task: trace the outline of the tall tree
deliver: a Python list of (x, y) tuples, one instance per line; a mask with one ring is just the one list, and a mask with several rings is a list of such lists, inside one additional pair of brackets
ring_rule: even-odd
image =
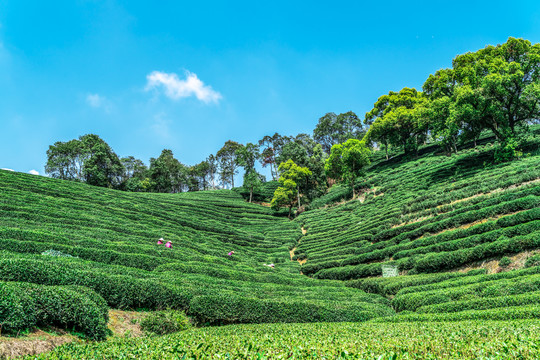
[(208, 165), (208, 179), (209, 183), (212, 188), (212, 189), (216, 189), (217, 186), (216, 181), (216, 175), (218, 171), (218, 162), (216, 157), (212, 154), (211, 154), (207, 157), (206, 162)]
[(417, 151), (419, 143), (425, 138), (427, 131), (427, 122), (421, 117), (425, 114), (426, 98), (414, 88), (405, 88), (397, 92), (390, 91), (388, 95), (381, 96), (375, 104), (373, 109), (365, 115), (365, 123), (372, 126), (366, 135), (365, 140), (379, 142), (403, 147), (406, 154), (412, 151)]
[(86, 154), (79, 139), (74, 139), (67, 142), (57, 142), (53, 145), (50, 145), (47, 151), (47, 163), (45, 168), (45, 172), (54, 178), (69, 180), (84, 181), (83, 172), (84, 161), (86, 158)]
[(93, 134), (88, 134), (67, 142), (57, 142), (48, 149), (47, 153), (48, 161), (45, 169), (47, 173), (54, 177), (67, 180), (72, 180), (83, 181), (92, 185), (106, 187), (116, 187), (120, 185), (124, 169), (120, 160), (109, 145), (97, 135)]
[(146, 175), (147, 168), (145, 164), (141, 160), (137, 159), (132, 156), (127, 156), (129, 157), (124, 157), (120, 159), (121, 162), (124, 168), (124, 171), (122, 175), (122, 183), (130, 179), (135, 177), (142, 178)]
[(221, 149), (217, 152), (216, 157), (219, 163), (220, 167), (220, 177), (224, 185), (231, 184), (231, 187), (234, 187), (234, 176), (238, 174), (238, 170), (239, 165), (238, 160), (239, 160), (237, 152), (242, 146), (242, 145), (238, 143), (231, 140), (228, 140)]
[(502, 141), (515, 134), (516, 127), (524, 125), (529, 121), (540, 117), (540, 44), (532, 45), (528, 40), (518, 39), (510, 37), (505, 44), (494, 46), (489, 46), (474, 53), (470, 53), (458, 56), (453, 60), (453, 67), (458, 81), (464, 90), (458, 98), (458, 110), (463, 114), (472, 109), (471, 120), (479, 121)]
[(280, 164), (279, 169), (281, 174), (279, 179), (280, 185), (276, 190), (273, 198), (271, 202), (271, 206), (276, 209), (278, 209), (283, 206), (288, 205), (289, 207), (289, 218), (291, 214), (292, 208), (296, 202), (299, 209), (301, 206), (301, 192), (302, 184), (307, 182), (312, 173), (308, 168), (299, 166), (289, 159), (288, 161)]
[(135, 192), (146, 191), (149, 185), (148, 170), (146, 166), (141, 160), (137, 159), (132, 156), (128, 156), (120, 159), (121, 162), (124, 168), (124, 170), (121, 181), (120, 189)]
[(204, 190), (208, 190), (209, 179), (210, 165), (207, 161), (203, 161), (193, 166), (194, 169), (193, 172), (198, 181), (198, 188)]
[(370, 151), (365, 144), (365, 142), (355, 139), (349, 139), (343, 144), (337, 144), (332, 147), (330, 156), (326, 161), (325, 168), (329, 177), (348, 184), (352, 189), (354, 199), (355, 197), (355, 182), (358, 177), (362, 175), (365, 167), (370, 164), (369, 155), (370, 155)]
[(151, 183), (151, 187), (153, 192), (172, 193), (181, 192), (186, 183), (187, 171), (186, 167), (175, 158), (172, 151), (165, 148), (157, 159), (151, 158), (149, 172)]
[(328, 113), (319, 119), (318, 123), (314, 131), (314, 139), (321, 144), (325, 152), (329, 153), (333, 145), (342, 143), (351, 138), (360, 139), (365, 135), (366, 130), (361, 120), (354, 112), (350, 111), (337, 115), (334, 113)]
[(251, 143), (247, 143), (246, 145), (241, 147), (237, 150), (238, 164), (243, 167), (245, 171), (243, 179), (243, 185), (245, 188), (249, 189), (250, 193), (249, 202), (252, 203), (253, 192), (261, 187), (262, 181), (264, 177), (255, 170), (255, 163), (260, 155), (259, 150), (259, 146)]
[(277, 133), (271, 136), (267, 135), (262, 138), (258, 143), (261, 150), (260, 155), (261, 164), (265, 169), (268, 165), (271, 172), (272, 180), (277, 180), (278, 176), (278, 169), (279, 163), (277, 163), (277, 159), (280, 155), (284, 146), (290, 141), (290, 137), (284, 136)]
[(124, 169), (119, 158), (109, 145), (98, 136), (94, 134), (90, 134), (79, 137), (88, 156), (84, 162), (83, 173), (86, 183), (97, 186), (108, 187), (119, 186)]
[(434, 140), (442, 146), (449, 155), (452, 152), (457, 152), (457, 144), (459, 137), (463, 132), (463, 127), (460, 119), (455, 110), (456, 92), (456, 88), (457, 84), (454, 70), (450, 69), (442, 69), (429, 76), (423, 86), (423, 93), (429, 101), (425, 107), (424, 117), (428, 119), (428, 127)]
[(285, 144), (282, 149), (281, 154), (277, 157), (276, 162), (280, 164), (285, 162), (291, 160), (299, 166), (308, 168), (313, 172), (309, 182), (303, 185), (302, 192), (310, 199), (322, 195), (326, 189), (326, 178), (324, 168), (324, 164), (327, 154), (322, 150), (322, 146), (318, 143), (308, 134), (298, 134), (295, 138), (291, 138), (291, 141)]
[(263, 175), (259, 174), (255, 169), (251, 169), (245, 172), (243, 179), (243, 187), (249, 190), (250, 195), (249, 196), (249, 201), (251, 204), (252, 200), (254, 191), (259, 191), (262, 187), (263, 182), (264, 178)]
[(237, 149), (236, 153), (237, 159), (237, 163), (241, 166), (247, 171), (255, 168), (255, 162), (260, 156), (259, 150), (259, 146), (248, 142), (245, 146), (241, 146)]

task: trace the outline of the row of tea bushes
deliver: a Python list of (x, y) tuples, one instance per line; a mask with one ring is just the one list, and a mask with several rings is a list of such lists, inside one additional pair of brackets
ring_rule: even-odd
[(87, 337), (94, 340), (104, 340), (108, 333), (107, 325), (108, 317), (108, 308), (103, 298), (91, 290), (79, 287), (69, 286), (47, 286), (16, 282), (0, 282), (0, 327), (3, 333), (11, 334), (30, 329), (36, 326), (55, 326), (70, 330), (81, 332)]

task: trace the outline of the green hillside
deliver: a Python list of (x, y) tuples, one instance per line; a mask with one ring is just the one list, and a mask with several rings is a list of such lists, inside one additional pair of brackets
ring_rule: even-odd
[[(312, 202), (309, 209), (292, 221), (269, 208), (247, 203), (239, 192), (223, 190), (174, 194), (132, 193), (0, 170), (0, 322), (3, 334), (13, 334), (38, 326), (53, 326), (74, 330), (88, 339), (106, 339), (107, 333), (108, 309), (153, 311), (163, 309), (184, 310), (197, 327), (232, 324), (350, 322), (370, 322), (350, 329), (350, 324), (327, 325), (315, 338), (343, 331), (336, 341), (360, 357), (368, 356), (345, 338), (352, 331), (369, 331), (375, 326), (392, 333), (400, 323), (427, 323), (439, 337), (452, 336), (446, 326), (433, 327), (437, 322), (451, 321), (470, 330), (481, 324), (464, 325), (463, 321), (521, 321), (528, 326), (536, 326), (540, 307), (540, 243), (540, 127), (533, 127), (524, 145), (525, 152), (519, 160), (494, 165), (492, 139), (484, 138), (478, 147), (462, 149), (457, 156), (445, 156), (435, 147), (424, 147), (417, 158), (395, 157), (387, 161), (378, 153), (362, 181), (356, 184), (362, 195), (349, 201), (350, 189), (336, 185), (326, 195)], [(240, 338), (229, 344), (233, 349), (255, 355), (251, 332), (293, 343), (291, 332), (313, 333), (319, 325), (286, 327), (242, 327), (235, 325), (209, 331), (198, 329), (152, 342), (149, 352), (161, 358), (167, 343), (189, 343), (189, 356), (196, 357), (203, 341), (216, 343), (229, 332), (241, 332)], [(117, 351), (140, 351), (141, 342), (116, 340), (113, 347), (71, 345), (50, 354), (64, 359), (80, 355), (114, 357)], [(396, 265), (401, 275), (393, 278), (381, 278), (382, 265)], [(160, 236), (173, 243), (170, 249), (156, 243)], [(520, 327), (518, 323), (496, 323), (502, 328)], [(365, 343), (377, 350), (376, 336)], [(221, 347), (209, 351), (226, 356)], [(432, 353), (438, 356), (446, 351), (442, 348)], [(297, 359), (307, 355), (299, 350)]]
[[(529, 152), (521, 160), (495, 165), (489, 160), (493, 152), (493, 145), (486, 138), (478, 148), (462, 150), (459, 155), (450, 157), (435, 154), (433, 148), (426, 148), (423, 156), (407, 161), (400, 159), (374, 162), (363, 183), (356, 185), (364, 191), (357, 201), (351, 201), (341, 205), (309, 211), (301, 215), (297, 220), (308, 231), (295, 250), (297, 258), (308, 259), (302, 270), (304, 274), (323, 279), (347, 280), (381, 275), (381, 265), (396, 265), (402, 273), (412, 274), (448, 271), (480, 261), (539, 248), (540, 214), (540, 157), (538, 152), (540, 128), (536, 127), (528, 139), (527, 148)], [(329, 198), (339, 195), (339, 189), (334, 195), (330, 191)]]
[[(297, 263), (290, 261), (289, 249), (303, 235), (299, 225), (283, 217), (274, 216), (273, 211), (264, 207), (246, 203), (241, 196), (229, 190), (176, 194), (146, 194), (128, 193), (29, 175), (0, 171), (0, 250), (0, 277), (2, 289), (14, 299), (0, 305), (9, 310), (12, 300), (25, 310), (18, 314), (0, 311), (4, 331), (17, 331), (36, 324), (49, 323), (86, 330), (86, 324), (71, 323), (69, 319), (42, 319), (33, 312), (40, 312), (40, 304), (24, 305), (33, 300), (17, 295), (28, 283), (51, 286), (83, 286), (100, 295), (112, 309), (184, 309), (200, 326), (233, 323), (339, 321), (360, 321), (394, 314), (386, 298), (348, 287), (340, 282), (315, 280), (299, 274)], [(174, 245), (171, 249), (155, 244), (161, 236)], [(91, 337), (104, 338), (102, 331), (97, 333), (86, 332)], [(95, 312), (87, 316), (93, 320), (101, 315)], [(275, 263), (274, 270), (263, 264)], [(235, 251), (234, 256), (228, 256), (228, 251)], [(22, 321), (21, 316), (34, 320)]]

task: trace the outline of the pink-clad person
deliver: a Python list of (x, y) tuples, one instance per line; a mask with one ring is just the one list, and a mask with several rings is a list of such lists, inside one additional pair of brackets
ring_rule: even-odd
[(162, 245), (164, 240), (165, 239), (161, 238), (157, 241), (157, 245)]
[(172, 248), (172, 242), (171, 241), (167, 241), (167, 244), (166, 242), (165, 247), (170, 248)]
[(228, 254), (228, 256), (232, 256), (234, 253), (234, 251), (230, 251)]

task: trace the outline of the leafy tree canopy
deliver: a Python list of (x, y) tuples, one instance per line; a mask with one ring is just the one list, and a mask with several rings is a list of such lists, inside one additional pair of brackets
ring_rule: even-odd
[(279, 165), (279, 170), (281, 174), (279, 179), (280, 185), (275, 192), (271, 204), (272, 208), (278, 209), (284, 206), (289, 206), (289, 218), (291, 215), (292, 208), (296, 201), (299, 209), (301, 205), (300, 192), (303, 183), (307, 182), (312, 173), (307, 167), (302, 167), (295, 164), (291, 159)]
[(337, 144), (332, 147), (330, 155), (325, 164), (325, 169), (329, 177), (341, 182), (347, 183), (351, 186), (353, 193), (353, 199), (355, 196), (355, 191), (354, 184), (357, 178), (362, 175), (366, 166), (370, 164), (369, 156), (371, 152), (364, 142), (356, 139), (349, 139), (343, 144)]
[(325, 152), (329, 153), (332, 146), (346, 141), (351, 138), (361, 139), (364, 135), (366, 131), (361, 120), (354, 112), (351, 111), (337, 115), (334, 113), (328, 113), (321, 117), (313, 133), (314, 135), (314, 139), (321, 144)]

